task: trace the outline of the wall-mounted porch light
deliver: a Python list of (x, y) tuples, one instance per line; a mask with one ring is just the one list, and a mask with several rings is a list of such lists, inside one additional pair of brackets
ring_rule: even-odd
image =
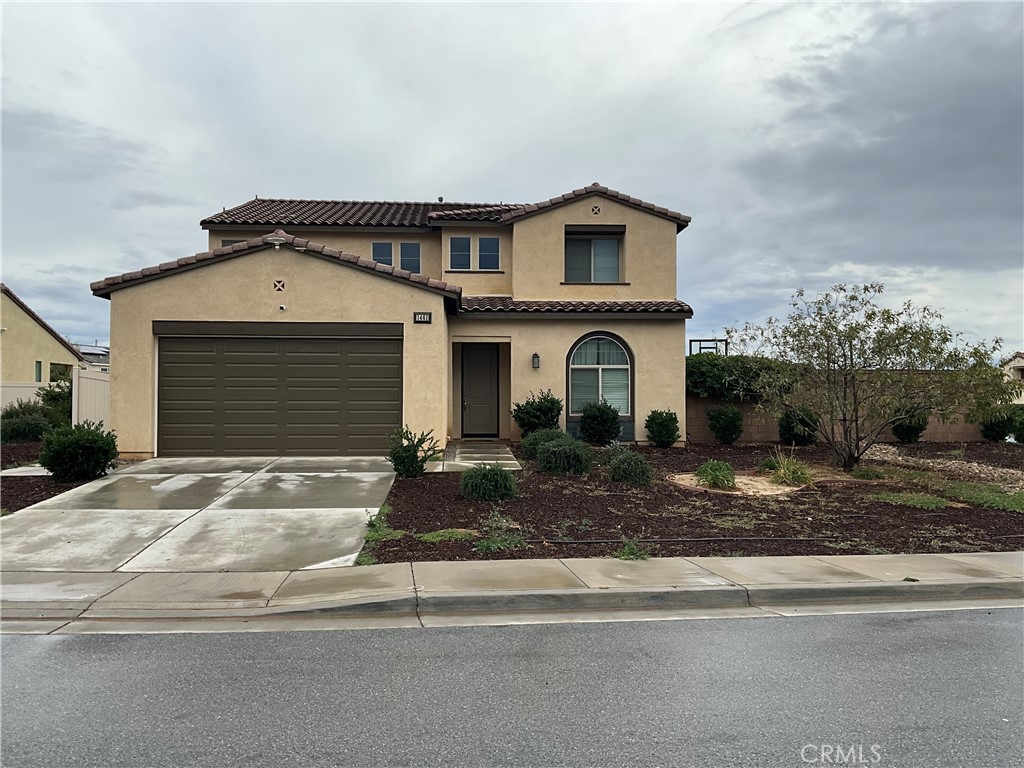
[(540, 357), (538, 353), (534, 353), (532, 356), (532, 369), (540, 369)]

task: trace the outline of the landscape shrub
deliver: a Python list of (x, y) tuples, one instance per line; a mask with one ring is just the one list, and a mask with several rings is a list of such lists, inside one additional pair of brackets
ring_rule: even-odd
[(742, 355), (721, 355), (714, 353), (700, 353), (686, 357), (686, 389), (689, 394), (704, 398), (731, 401), (757, 401), (758, 383), (764, 377), (775, 377), (789, 364), (765, 357)]
[(539, 446), (537, 450), (537, 461), (541, 470), (554, 474), (565, 475), (573, 474), (578, 475), (586, 474), (590, 470), (592, 459), (592, 452), (588, 445), (578, 440), (570, 439), (550, 441)]
[(469, 499), (481, 501), (499, 501), (515, 498), (518, 494), (518, 487), (511, 471), (503, 468), (496, 464), (475, 466), (462, 473), (460, 488), (462, 495)]
[(1011, 435), (1016, 443), (1024, 443), (1024, 405), (1019, 404), (1012, 406), (1013, 422), (1013, 431)]
[(523, 437), (540, 430), (557, 429), (559, 425), (559, 420), (563, 407), (562, 401), (549, 390), (545, 390), (536, 395), (532, 391), (524, 403), (513, 403), (512, 417), (521, 430)]
[(779, 438), (784, 445), (793, 446), (808, 446), (817, 443), (816, 426), (818, 422), (817, 416), (811, 411), (804, 409), (789, 409), (784, 412), (779, 420)]
[(525, 458), (530, 459), (536, 459), (538, 450), (541, 445), (556, 440), (574, 440), (571, 436), (559, 429), (551, 429), (547, 428), (532, 432), (528, 436), (524, 437), (521, 444)]
[(53, 479), (59, 482), (71, 482), (92, 480), (105, 474), (107, 469), (115, 466), (118, 453), (116, 437), (113, 431), (104, 431), (102, 423), (84, 421), (76, 425), (68, 425), (55, 428), (45, 434), (39, 460), (41, 465), (50, 471)]
[(619, 420), (619, 410), (605, 401), (586, 404), (581, 413), (579, 428), (579, 436), (587, 442), (597, 445), (607, 445), (617, 440), (621, 432), (621, 424)]
[(650, 442), (660, 448), (666, 448), (671, 446), (680, 439), (680, 433), (678, 417), (676, 413), (672, 411), (655, 410), (650, 412), (645, 422), (645, 427)]
[(718, 442), (729, 445), (735, 443), (743, 433), (742, 414), (739, 408), (734, 405), (722, 405), (708, 410), (707, 414), (709, 427)]
[(731, 490), (736, 489), (735, 472), (729, 463), (716, 460), (710, 460), (701, 465), (695, 472), (698, 485), (716, 489)]
[(904, 444), (910, 444), (918, 442), (921, 436), (927, 428), (929, 420), (929, 414), (927, 412), (914, 415), (908, 415), (893, 425), (891, 430), (898, 441)]
[(650, 462), (641, 454), (635, 451), (623, 450), (615, 453), (609, 464), (608, 473), (609, 479), (615, 482), (625, 482), (637, 485), (650, 485), (653, 481), (654, 473)]
[(780, 448), (775, 447), (771, 455), (760, 463), (759, 468), (770, 473), (771, 480), (778, 484), (790, 486), (798, 486), (805, 485), (811, 482), (810, 468), (791, 453), (787, 456)]
[(612, 553), (614, 557), (623, 560), (648, 560), (651, 554), (651, 550), (637, 539), (629, 539), (624, 537), (622, 546), (617, 549)]
[(425, 471), (426, 462), (432, 460), (441, 454), (440, 447), (432, 435), (432, 430), (425, 433), (415, 434), (406, 426), (396, 430), (388, 435), (389, 452), (387, 457), (399, 477), (406, 478), (413, 478), (421, 476)]
[(1016, 427), (1016, 420), (1013, 412), (1005, 412), (992, 416), (980, 423), (980, 431), (983, 438), (989, 441), (996, 442), (1002, 442), (1013, 433)]
[(38, 389), (36, 393), (40, 400), (49, 423), (54, 427), (67, 426), (71, 425), (72, 411), (72, 382), (69, 374), (62, 374), (59, 378), (52, 382), (48, 386)]
[(20, 400), (8, 405), (0, 412), (0, 442), (4, 443), (39, 442), (51, 425), (47, 417), (45, 406), (41, 402)]

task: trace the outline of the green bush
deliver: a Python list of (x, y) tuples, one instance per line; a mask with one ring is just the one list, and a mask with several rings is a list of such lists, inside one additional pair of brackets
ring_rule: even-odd
[(56, 427), (45, 434), (39, 464), (48, 469), (56, 482), (71, 482), (92, 480), (105, 474), (107, 469), (115, 466), (118, 453), (115, 433), (111, 431), (104, 431), (102, 424), (85, 421), (77, 425)]
[(480, 536), (474, 544), (474, 549), (483, 553), (488, 553), (521, 549), (525, 548), (527, 544), (522, 527), (510, 518), (504, 515), (497, 509), (493, 509), (487, 517), (482, 519), (479, 524)]
[(666, 448), (671, 446), (681, 438), (678, 419), (676, 412), (655, 410), (650, 412), (645, 422), (645, 428), (648, 434), (648, 438), (656, 447)]
[(651, 550), (637, 539), (628, 539), (624, 537), (622, 546), (617, 549), (612, 553), (614, 557), (623, 560), (648, 560), (651, 554)]
[(980, 431), (983, 438), (989, 441), (996, 442), (1002, 442), (1013, 433), (1017, 426), (1014, 414), (1009, 412), (1004, 412), (988, 418), (980, 424)]
[(425, 471), (426, 462), (441, 454), (440, 448), (431, 431), (425, 433), (415, 434), (407, 426), (402, 429), (398, 429), (388, 435), (389, 453), (387, 457), (399, 477), (412, 478), (421, 476)]
[(515, 498), (518, 494), (518, 487), (512, 473), (496, 464), (475, 466), (465, 471), (462, 475), (460, 482), (460, 492), (467, 498), (480, 501), (499, 501)]
[(1024, 405), (1019, 404), (1012, 406), (1012, 411), (1014, 424), (1013, 431), (1011, 435), (1017, 443), (1024, 443)]
[(756, 385), (762, 376), (777, 375), (786, 364), (769, 358), (741, 355), (731, 355), (725, 356), (713, 353), (701, 353), (686, 357), (686, 389), (689, 394), (704, 398), (730, 401), (745, 400), (756, 400)]
[(45, 432), (51, 427), (46, 408), (41, 402), (19, 400), (4, 407), (0, 415), (0, 442), (5, 443), (37, 442), (41, 440)]
[(621, 424), (619, 418), (619, 411), (605, 401), (589, 403), (584, 406), (580, 416), (579, 431), (580, 437), (587, 442), (598, 445), (607, 445), (617, 440), (621, 432)]
[(720, 443), (729, 445), (736, 442), (743, 433), (742, 414), (739, 408), (734, 405), (723, 405), (707, 410), (708, 424), (710, 429)]
[(523, 439), (521, 444), (525, 458), (530, 459), (536, 459), (538, 450), (540, 446), (551, 441), (560, 440), (566, 441), (573, 440), (571, 436), (559, 429), (541, 429), (531, 433)]
[(588, 445), (578, 440), (570, 439), (568, 440), (556, 440), (545, 443), (538, 447), (537, 454), (538, 465), (543, 471), (555, 474), (566, 475), (574, 474), (579, 475), (585, 474), (590, 470), (592, 459), (592, 452)]
[(53, 427), (70, 426), (72, 415), (72, 382), (69, 375), (64, 374), (44, 388), (37, 389), (37, 393), (47, 418)]
[(512, 417), (519, 427), (524, 438), (528, 435), (539, 430), (558, 429), (563, 402), (552, 394), (551, 390), (542, 391), (536, 396), (532, 391), (524, 403), (513, 403)]
[(899, 421), (894, 424), (891, 429), (895, 437), (900, 443), (909, 444), (915, 443), (919, 441), (921, 436), (927, 428), (929, 420), (929, 415), (927, 412), (914, 414), (913, 411), (905, 411), (906, 415)]
[(644, 456), (637, 452), (628, 450), (623, 450), (615, 453), (609, 464), (608, 473), (609, 479), (615, 482), (625, 482), (637, 485), (650, 485), (653, 481), (654, 474), (651, 464)]
[(736, 488), (735, 475), (734, 471), (729, 463), (716, 460), (710, 460), (701, 465), (695, 472), (698, 485), (716, 489), (731, 490)]
[(807, 446), (815, 444), (817, 440), (816, 427), (819, 420), (814, 413), (805, 409), (789, 409), (783, 413), (779, 420), (779, 426), (778, 430), (780, 440), (784, 445), (793, 446)]

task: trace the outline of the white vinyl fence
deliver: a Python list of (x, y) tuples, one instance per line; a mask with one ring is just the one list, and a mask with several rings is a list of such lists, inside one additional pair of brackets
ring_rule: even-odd
[[(77, 368), (72, 368), (72, 424), (87, 420), (109, 424), (109, 374), (84, 370)], [(18, 400), (34, 401), (38, 400), (36, 392), (47, 384), (35, 382), (4, 382), (0, 388), (0, 409)]]
[(77, 424), (86, 420), (94, 422), (103, 422), (105, 426), (109, 426), (109, 407), (110, 397), (109, 374), (99, 372), (80, 369), (76, 367), (73, 371), (72, 423)]

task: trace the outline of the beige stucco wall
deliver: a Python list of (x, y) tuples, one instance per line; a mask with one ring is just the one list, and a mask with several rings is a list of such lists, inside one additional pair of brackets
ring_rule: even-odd
[(41, 380), (44, 384), (50, 380), (49, 367), (51, 363), (73, 366), (78, 362), (74, 355), (5, 294), (0, 294), (0, 325), (4, 329), (0, 335), (0, 382), (35, 382), (35, 361), (41, 361)]
[[(676, 298), (676, 225), (672, 222), (600, 196), (594, 195), (515, 222), (513, 241), (513, 256), (516, 266), (513, 276), (513, 294), (518, 299), (604, 300), (670, 300)], [(626, 228), (620, 255), (621, 280), (629, 285), (562, 285), (564, 278), (564, 240), (566, 225), (620, 225)], [(600, 205), (601, 215), (592, 215), (593, 205)]]
[[(1018, 383), (1024, 383), (1024, 359), (1018, 358), (1014, 358), (1002, 367), (1007, 378)], [(1024, 391), (1013, 401), (1018, 404), (1024, 404)]]
[[(111, 293), (111, 425), (117, 433), (120, 451), (129, 456), (150, 456), (155, 450), (156, 337), (152, 333), (152, 320), (312, 322), (399, 322), (404, 324), (404, 420), (415, 432), (430, 430), (443, 442), (449, 423), (450, 353), (446, 352), (446, 331), (442, 296), (401, 282), (297, 252), (284, 246), (208, 265)], [(413, 311), (433, 312), (433, 324), (412, 324)], [(273, 280), (285, 280), (285, 292), (273, 291)]]
[[(549, 389), (567, 403), (567, 354), (580, 337), (594, 331), (605, 331), (617, 335), (629, 345), (635, 357), (635, 405), (636, 435), (639, 440), (647, 439), (642, 424), (651, 410), (672, 410), (678, 414), (681, 425), (686, 423), (684, 383), (685, 349), (685, 322), (681, 320), (653, 320), (528, 318), (498, 319), (463, 316), (449, 320), (450, 339), (464, 343), (507, 340), (509, 351), (510, 402), (522, 402), (533, 392)], [(511, 439), (520, 440), (519, 429), (509, 419), (508, 428)], [(532, 355), (536, 352), (541, 356), (541, 368), (532, 369)], [(459, 435), (453, 419), (451, 426), (454, 435)], [(565, 427), (565, 410), (560, 424)]]
[[(462, 287), (465, 295), (512, 295), (513, 281), (513, 242), (512, 227), (467, 227), (445, 226), (441, 232), (442, 254), (444, 272), (442, 280)], [(479, 271), (479, 237), (499, 237), (499, 272)], [(471, 270), (450, 270), (450, 241), (452, 237), (469, 237), (471, 242)]]
[[(337, 250), (370, 259), (372, 254), (372, 242), (393, 242), (393, 266), (400, 267), (400, 242), (419, 242), (421, 247), (421, 274), (443, 280), (441, 264), (441, 241), (439, 233), (416, 230), (409, 231), (349, 232), (328, 228), (290, 227), (280, 227), (292, 235), (318, 243)], [(256, 238), (270, 233), (272, 229), (260, 228), (243, 231), (209, 230), (209, 250), (219, 248), (223, 239), (237, 240)]]

